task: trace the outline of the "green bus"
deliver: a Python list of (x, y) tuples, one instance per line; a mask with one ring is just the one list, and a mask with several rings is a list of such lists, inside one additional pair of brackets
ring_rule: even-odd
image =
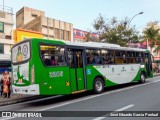
[(127, 83), (134, 82), (144, 83), (146, 78), (153, 76), (152, 69), (152, 62), (151, 55), (148, 50), (132, 48), (122, 47), (118, 45), (103, 43), (88, 42), (84, 43), (79, 43), (69, 42), (57, 40), (49, 40), (43, 39), (33, 38), (28, 40), (23, 41), (17, 44), (12, 47), (12, 70), (13, 82), (12, 86), (13, 90), (13, 93), (22, 94), (45, 95), (71, 94), (74, 94), (90, 90), (94, 90), (95, 93), (102, 93), (105, 87), (113, 86)]

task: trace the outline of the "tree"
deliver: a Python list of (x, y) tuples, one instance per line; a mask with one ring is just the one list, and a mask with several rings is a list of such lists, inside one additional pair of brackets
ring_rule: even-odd
[(99, 38), (98, 40), (97, 37), (92, 36), (92, 32), (90, 31), (89, 33), (88, 31), (86, 35), (85, 33), (85, 38), (86, 42), (92, 41), (93, 42), (99, 42)]
[(134, 42), (138, 40), (138, 31), (135, 30), (135, 26), (131, 27), (132, 28), (128, 28), (126, 27), (128, 22), (130, 21), (128, 20), (130, 19), (126, 18), (122, 20), (119, 20), (115, 17), (110, 18), (112, 19), (107, 19), (105, 20), (103, 16), (100, 13), (98, 18), (94, 20), (93, 26), (96, 31), (100, 36), (100, 38), (99, 36), (100, 41), (105, 39), (107, 43), (118, 44), (122, 46), (126, 46), (129, 41), (130, 41)]
[(158, 34), (159, 30), (160, 29), (155, 29), (153, 25), (150, 27), (145, 29), (144, 32), (143, 31), (145, 41), (148, 41), (146, 40), (150, 41), (150, 45), (149, 45), (151, 49), (150, 50), (151, 54), (152, 52), (152, 48), (156, 46), (154, 45), (158, 44), (156, 43), (160, 41), (158, 38), (159, 36), (159, 32)]
[(159, 47), (160, 41), (160, 37), (158, 36), (156, 45), (157, 44), (158, 44), (153, 52), (156, 52), (158, 54), (160, 50), (160, 45)]
[(154, 52), (158, 53), (160, 50), (160, 46), (157, 46), (153, 52)]

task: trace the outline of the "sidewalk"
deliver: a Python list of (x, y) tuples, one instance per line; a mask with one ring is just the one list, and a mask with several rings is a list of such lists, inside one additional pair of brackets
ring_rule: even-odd
[(2, 96), (0, 96), (0, 106), (2, 106), (12, 104), (18, 103), (22, 102), (36, 99), (44, 97), (45, 96), (40, 96), (36, 95), (38, 96), (32, 95), (22, 95), (21, 97), (17, 95), (19, 94), (11, 94), (10, 98), (5, 98)]
[(160, 76), (160, 73), (154, 73), (154, 78), (156, 76)]

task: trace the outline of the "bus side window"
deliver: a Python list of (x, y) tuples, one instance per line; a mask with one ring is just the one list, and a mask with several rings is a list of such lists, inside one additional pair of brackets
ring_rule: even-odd
[(116, 60), (116, 64), (122, 64), (126, 63), (126, 58), (125, 51), (121, 51), (117, 50), (118, 51), (115, 51)]
[(95, 58), (94, 51), (96, 50), (90, 49), (86, 49), (87, 60), (87, 64), (90, 65), (95, 64)]
[(43, 60), (45, 61), (44, 62), (46, 66), (51, 66), (51, 60), (47, 58)]
[(69, 57), (69, 66), (72, 68), (74, 68), (73, 58), (71, 57)]
[(55, 66), (60, 64), (58, 62), (58, 57), (56, 56), (52, 56), (51, 59), (51, 64)]
[(130, 51), (126, 51), (126, 56), (127, 54), (126, 59), (128, 64), (136, 63), (137, 61), (135, 56), (135, 52)]
[(96, 57), (95, 55), (95, 64), (101, 64), (101, 57), (97, 55)]
[(76, 52), (77, 67), (80, 68), (84, 67), (83, 66), (82, 60), (83, 60), (82, 56), (82, 52)]
[(45, 52), (42, 56), (43, 61), (46, 66), (51, 66), (51, 57), (48, 52)]
[(63, 46), (48, 45), (40, 45), (40, 48), (41, 58), (45, 66), (59, 66), (66, 65), (65, 56), (64, 51), (65, 51)]
[(145, 62), (144, 55), (142, 52), (136, 52), (136, 63), (144, 63)]
[(94, 64), (95, 63), (94, 60), (94, 56), (90, 54), (87, 58), (87, 64)]

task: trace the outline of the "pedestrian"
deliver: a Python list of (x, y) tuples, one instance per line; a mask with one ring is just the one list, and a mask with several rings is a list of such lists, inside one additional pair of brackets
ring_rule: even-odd
[(6, 70), (3, 74), (3, 76), (1, 80), (3, 88), (2, 86), (2, 94), (4, 97), (4, 98), (8, 97), (6, 98), (10, 98), (10, 93), (11, 95), (10, 88), (10, 79), (11, 79), (9, 75), (9, 72), (7, 71)]
[(1, 88), (1, 97), (3, 94), (3, 82), (2, 78), (4, 77), (2, 77), (0, 82)]

